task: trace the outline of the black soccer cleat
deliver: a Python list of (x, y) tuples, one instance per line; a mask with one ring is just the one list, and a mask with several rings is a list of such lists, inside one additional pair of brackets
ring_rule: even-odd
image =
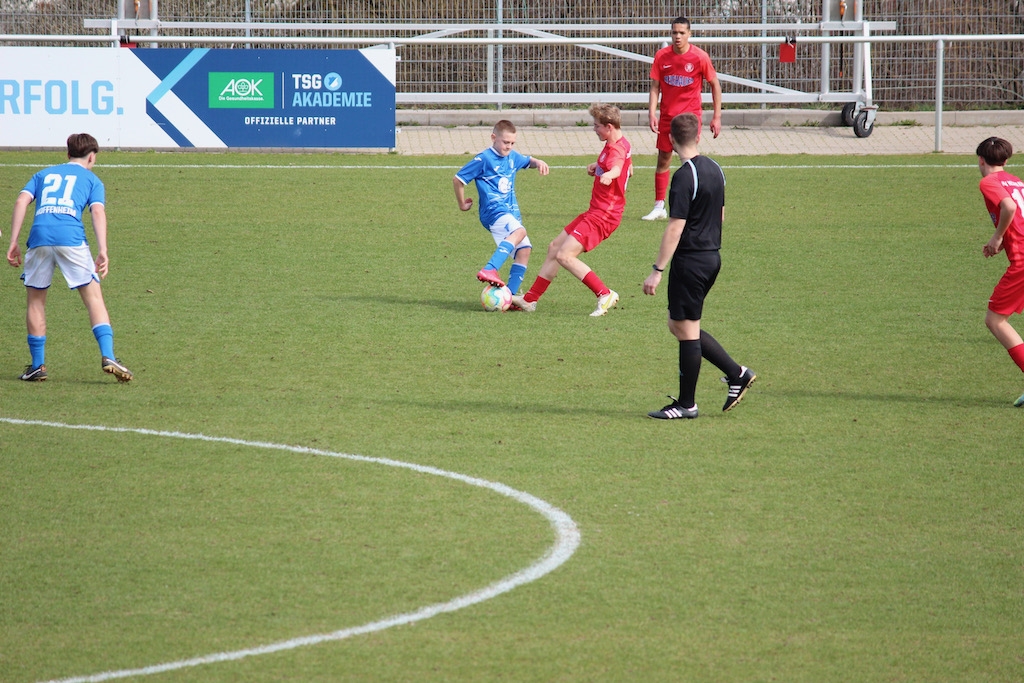
[(34, 382), (45, 381), (47, 378), (47, 373), (45, 365), (42, 364), (34, 367), (31, 365), (26, 366), (25, 372), (18, 378), (23, 381), (30, 381)]
[(757, 375), (751, 370), (745, 366), (741, 366), (741, 376), (734, 382), (726, 378), (722, 378), (728, 385), (728, 395), (723, 407), (723, 412), (731, 410), (741, 400), (748, 389), (756, 379)]
[(683, 406), (674, 397), (669, 396), (674, 402), (658, 410), (649, 412), (648, 416), (655, 419), (669, 420), (672, 419), (693, 419), (698, 417), (698, 410), (696, 404), (691, 408), (687, 408)]

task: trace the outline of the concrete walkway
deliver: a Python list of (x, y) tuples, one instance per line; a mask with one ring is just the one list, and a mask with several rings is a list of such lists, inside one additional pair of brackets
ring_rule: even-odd
[[(933, 154), (936, 150), (936, 130), (932, 113), (880, 115), (870, 136), (858, 139), (850, 127), (831, 125), (837, 116), (817, 116), (818, 112), (790, 113), (789, 118), (750, 123), (727, 113), (723, 117), (723, 129), (719, 138), (713, 139), (705, 126), (701, 144), (701, 151), (710, 156), (801, 154), (834, 156), (888, 154)], [(489, 145), (490, 123), (502, 117), (525, 119), (522, 112), (498, 112), (476, 111), (476, 125), (439, 125), (434, 120), (426, 125), (402, 125), (403, 117), (398, 115), (397, 153), (403, 155), (471, 155)], [(993, 135), (1005, 138), (1024, 155), (1024, 112), (998, 112), (1004, 116), (951, 116), (944, 120), (941, 136), (941, 153), (973, 155), (979, 141)], [(601, 147), (590, 125), (526, 125), (518, 123), (517, 149), (524, 153), (539, 156), (594, 156)], [(633, 120), (624, 119), (623, 129), (637, 155), (655, 155), (655, 135), (644, 125), (637, 118)]]

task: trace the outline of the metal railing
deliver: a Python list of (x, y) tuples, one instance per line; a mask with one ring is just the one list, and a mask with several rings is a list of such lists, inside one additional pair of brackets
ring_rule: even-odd
[[(401, 31), (423, 34), (397, 36), (395, 24), (373, 23), (209, 22), (166, 22), (155, 20), (113, 19), (85, 21), (85, 28), (105, 30), (105, 35), (0, 35), (0, 43), (33, 43), (64, 42), (119, 46), (125, 41), (151, 45), (233, 45), (351, 47), (434, 45), (446, 46), (463, 45), (494, 47), (518, 45), (541, 46), (572, 46), (650, 65), (654, 58), (622, 47), (666, 44), (663, 24), (468, 24), (424, 23), (403, 25)], [(798, 31), (818, 30), (822, 35), (801, 35), (796, 44), (821, 45), (822, 65), (818, 89), (812, 92), (777, 86), (768, 82), (719, 74), (720, 80), (748, 91), (723, 93), (724, 103), (846, 103), (843, 120), (862, 137), (871, 133), (877, 109), (872, 97), (871, 45), (887, 43), (922, 43), (935, 45), (935, 150), (941, 152), (946, 46), (952, 43), (1022, 42), (1024, 34), (948, 35), (873, 35), (875, 29), (894, 30), (894, 22), (851, 22), (822, 22), (815, 26), (799, 23), (694, 25), (694, 31), (762, 32), (762, 35), (692, 37), (691, 42), (698, 45), (780, 45)], [(530, 104), (587, 103), (597, 100), (619, 103), (647, 103), (646, 86), (642, 92), (535, 93), (507, 93), (501, 88), (500, 61), (496, 57), (489, 67), (487, 92), (397, 92), (397, 104)], [(854, 47), (852, 90), (839, 92), (830, 90), (830, 46), (848, 44)], [(169, 35), (160, 32), (192, 30), (235, 31), (241, 35)], [(252, 35), (256, 32), (302, 32), (302, 36)], [(583, 37), (557, 35), (557, 31), (602, 33)], [(334, 32), (360, 33), (352, 36), (308, 35)], [(485, 36), (467, 37), (459, 34), (484, 31)], [(769, 30), (783, 35), (764, 35)], [(131, 30), (147, 34), (132, 35)]]

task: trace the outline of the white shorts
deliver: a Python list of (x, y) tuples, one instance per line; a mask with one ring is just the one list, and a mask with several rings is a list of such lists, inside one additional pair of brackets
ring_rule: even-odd
[(55, 265), (59, 268), (71, 290), (87, 285), (92, 281), (100, 282), (95, 268), (95, 264), (88, 245), (84, 243), (78, 246), (39, 246), (27, 250), (24, 261), (24, 270), (21, 278), (26, 286), (38, 289), (47, 289), (51, 284)]
[[(514, 231), (524, 227), (520, 221), (510, 214), (504, 214), (493, 224), (488, 228), (497, 246), (504, 240)], [(516, 246), (515, 251), (517, 252), (521, 249), (532, 248), (528, 235)]]

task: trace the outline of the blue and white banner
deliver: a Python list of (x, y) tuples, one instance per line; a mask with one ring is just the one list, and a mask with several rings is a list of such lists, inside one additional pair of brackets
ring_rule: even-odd
[(63, 147), (69, 133), (89, 132), (106, 148), (393, 148), (395, 144), (395, 49), (371, 48), (360, 50), (293, 50), (0, 47), (0, 147)]

